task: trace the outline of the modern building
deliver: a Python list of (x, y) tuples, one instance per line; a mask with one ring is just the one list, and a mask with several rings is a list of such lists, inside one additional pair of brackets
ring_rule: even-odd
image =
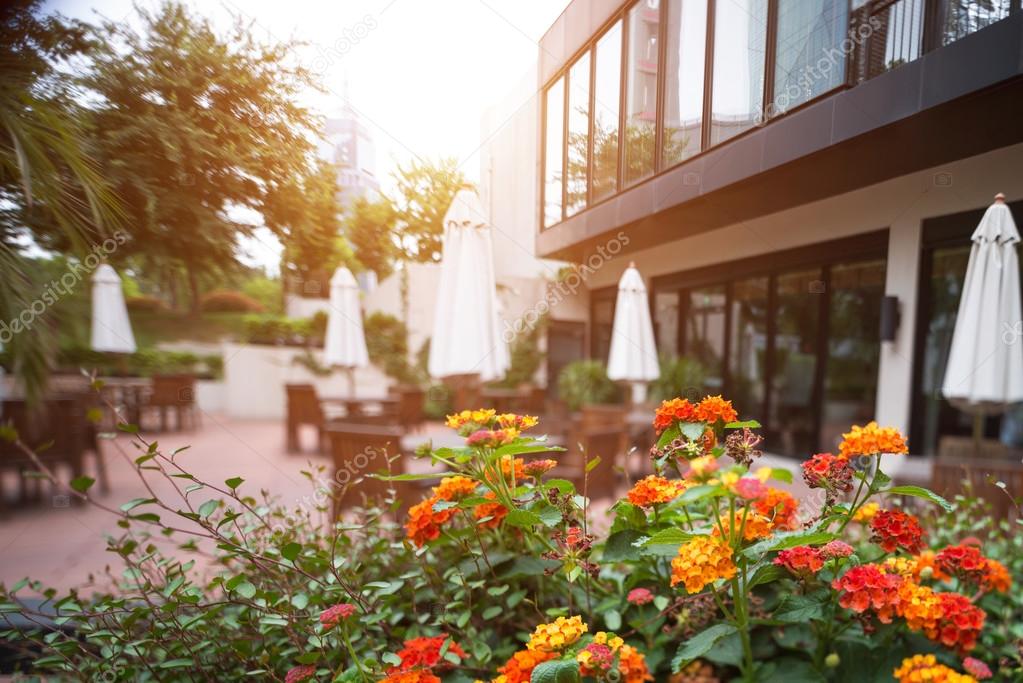
[[(848, 425), (875, 419), (910, 432), (913, 453), (935, 454), (945, 436), (970, 433), (971, 419), (942, 400), (939, 390), (974, 227), (997, 192), (1006, 193), (1018, 222), (1023, 220), (1023, 13), (1017, 0), (573, 0), (539, 43), (535, 186), (518, 197), (534, 206), (536, 256), (582, 264), (586, 287), (565, 306), (586, 303), (580, 325), (585, 355), (606, 361), (615, 302), (615, 283), (630, 260), (646, 278), (660, 353), (695, 358), (707, 372), (704, 390), (729, 396), (744, 415), (762, 421), (769, 451), (798, 457), (833, 448)], [(1020, 447), (1022, 414), (988, 418), (985, 435)], [(1023, 343), (1023, 322), (1005, 333), (1004, 343)]]

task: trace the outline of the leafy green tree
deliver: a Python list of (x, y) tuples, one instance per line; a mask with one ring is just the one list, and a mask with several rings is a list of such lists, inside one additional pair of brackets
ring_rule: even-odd
[(99, 46), (85, 82), (97, 98), (94, 127), (105, 170), (128, 209), (133, 239), (126, 252), (146, 251), (151, 258), (180, 265), (187, 275), (192, 311), (198, 311), (200, 275), (236, 261), (238, 236), (251, 235), (259, 223), (234, 218), (244, 209), (273, 216), (270, 225), (285, 238), (294, 226), (281, 218), (282, 212), (293, 218), (301, 212), (279, 210), (294, 190), (295, 178), (315, 179), (309, 163), (317, 121), (298, 101), (298, 95), (313, 84), (308, 72), (293, 60), (294, 43), (263, 44), (253, 36), (249, 25), (238, 19), (225, 36), (218, 35), (208, 20), (194, 15), (182, 4), (167, 1), (154, 11), (138, 8), (139, 22), (105, 23), (92, 32)]
[(397, 240), (397, 218), (395, 206), (391, 200), (385, 197), (370, 199), (359, 197), (350, 207), (344, 219), (344, 236), (351, 247), (355, 258), (360, 266), (374, 272), (381, 280), (394, 271), (395, 260), (399, 254)]
[(406, 167), (399, 167), (395, 175), (397, 191), (394, 201), (397, 218), (397, 233), (404, 260), (419, 262), (440, 261), (444, 228), (443, 218), (458, 190), (469, 187), (454, 158), (444, 158), (437, 162), (416, 160)]
[(85, 144), (87, 129), (78, 98), (60, 67), (89, 53), (90, 45), (84, 25), (52, 16), (40, 16), (40, 0), (16, 0), (0, 6), (0, 273), (0, 344), (10, 355), (15, 372), (23, 379), (29, 398), (35, 401), (44, 387), (55, 339), (45, 314), (37, 311), (37, 302), (48, 303), (42, 291), (46, 283), (37, 280), (22, 249), (26, 239), (44, 246), (60, 246), (81, 259), (118, 225), (119, 205)]

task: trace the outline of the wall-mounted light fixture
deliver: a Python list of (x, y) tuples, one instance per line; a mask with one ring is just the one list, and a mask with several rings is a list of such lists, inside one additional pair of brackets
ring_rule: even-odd
[(881, 341), (894, 341), (896, 337), (900, 321), (899, 301), (897, 296), (885, 295), (882, 300), (881, 305), (880, 328), (880, 337)]

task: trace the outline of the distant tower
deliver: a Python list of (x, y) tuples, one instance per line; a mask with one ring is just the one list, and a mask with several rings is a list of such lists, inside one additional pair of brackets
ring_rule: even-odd
[(320, 148), (320, 156), (337, 167), (338, 179), (338, 196), (343, 206), (347, 208), (357, 197), (375, 198), (379, 192), (379, 182), (376, 175), (375, 160), (375, 145), (370, 130), (361, 122), (350, 101), (347, 78), (344, 85), (343, 104), (340, 117), (326, 119), (324, 134), (326, 141)]

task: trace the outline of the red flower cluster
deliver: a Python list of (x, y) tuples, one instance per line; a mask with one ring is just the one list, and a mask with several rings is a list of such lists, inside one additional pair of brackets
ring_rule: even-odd
[(970, 674), (979, 680), (984, 680), (992, 678), (993, 674), (990, 668), (982, 661), (972, 657), (966, 657), (963, 661), (963, 668)]
[(881, 622), (890, 623), (899, 603), (899, 594), (898, 589), (903, 580), (900, 576), (887, 573), (876, 564), (866, 564), (853, 567), (843, 575), (832, 582), (832, 588), (842, 592), (839, 597), (839, 605), (861, 614), (869, 608), (873, 610)]
[(984, 623), (986, 614), (983, 610), (972, 603), (966, 596), (952, 592), (936, 593), (939, 602), (940, 616), (935, 626), (926, 630), (926, 635), (933, 640), (940, 642), (947, 647), (956, 649), (960, 652), (968, 652), (974, 648)]
[(849, 544), (839, 540), (833, 540), (825, 544), (821, 549), (822, 556), (826, 559), (841, 558), (848, 557), (853, 554), (854, 550)]
[[(404, 647), (396, 654), (401, 658), (401, 663), (389, 669), (387, 673), (393, 673), (418, 669), (440, 669), (451, 668), (452, 664), (441, 657), (441, 649), (448, 638), (447, 634), (433, 637), (420, 637), (404, 641)], [(452, 640), (447, 651), (463, 658), (467, 656), (464, 650)]]
[(316, 674), (316, 667), (311, 665), (299, 665), (288, 670), (285, 676), (285, 683), (300, 683), (310, 679)]
[(924, 531), (917, 519), (913, 516), (897, 510), (881, 510), (871, 519), (872, 540), (877, 543), (887, 552), (892, 553), (901, 547), (913, 554), (919, 554), (923, 548), (923, 541)]
[(642, 605), (647, 604), (653, 601), (655, 597), (651, 591), (645, 588), (635, 588), (629, 592), (626, 599), (630, 603), (636, 605)]
[(832, 491), (841, 491), (846, 492), (852, 489), (853, 470), (847, 458), (827, 453), (818, 453), (802, 463), (803, 479), (810, 488), (822, 488)]
[(977, 546), (961, 544), (954, 546), (949, 546), (938, 552), (935, 558), (936, 568), (965, 582), (972, 584), (985, 591), (994, 590), (1005, 593), (1011, 586), (1011, 577), (1004, 565), (997, 561), (985, 557)]
[(823, 569), (824, 558), (820, 550), (810, 546), (798, 546), (788, 549), (782, 550), (774, 560), (773, 564), (784, 567), (793, 574), (805, 578)]
[(355, 605), (348, 603), (341, 603), (332, 606), (323, 611), (319, 617), (322, 625), (325, 629), (330, 629), (335, 627), (343, 620), (353, 615), (357, 610)]

